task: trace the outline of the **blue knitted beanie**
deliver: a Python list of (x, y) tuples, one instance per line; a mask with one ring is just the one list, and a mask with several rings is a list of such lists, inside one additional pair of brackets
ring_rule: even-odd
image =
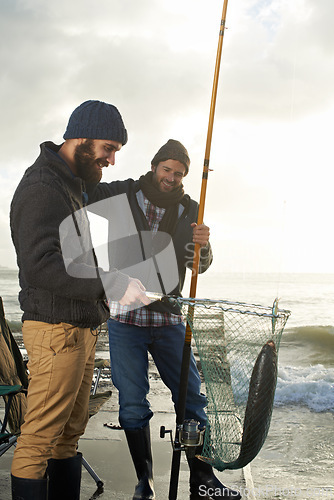
[(91, 139), (112, 140), (118, 142), (124, 145), (127, 143), (128, 137), (121, 115), (116, 107), (107, 103), (95, 100), (87, 100), (76, 108), (71, 115), (63, 139), (84, 138)]

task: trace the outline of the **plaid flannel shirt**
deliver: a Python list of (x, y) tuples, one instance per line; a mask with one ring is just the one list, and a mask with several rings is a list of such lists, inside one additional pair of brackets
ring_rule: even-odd
[[(144, 307), (139, 308), (129, 311), (127, 306), (121, 306), (117, 301), (109, 301), (110, 312), (110, 316), (114, 319), (120, 322), (143, 327), (158, 327), (178, 324), (183, 321), (182, 316), (169, 313), (165, 313), (152, 311)], [(153, 233), (157, 232), (166, 209), (154, 205), (143, 195), (144, 205), (144, 213), (150, 228)]]

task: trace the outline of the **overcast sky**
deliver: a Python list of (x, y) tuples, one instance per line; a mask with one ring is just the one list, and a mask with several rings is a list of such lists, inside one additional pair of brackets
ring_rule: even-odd
[[(87, 99), (99, 99), (116, 105), (122, 114), (129, 136), (129, 143), (117, 154), (116, 166), (104, 171), (103, 181), (139, 176), (150, 168), (150, 161), (160, 146), (170, 138), (179, 139), (188, 149), (191, 160), (190, 172), (184, 183), (187, 193), (199, 199), (213, 77), (223, 0), (79, 0), (0, 0), (1, 129), (0, 186), (0, 266), (15, 267), (15, 255), (10, 236), (8, 212), (13, 192), (24, 171), (37, 158), (40, 143), (48, 139), (60, 144), (70, 114), (74, 108)], [(205, 214), (205, 221), (210, 227), (215, 255), (213, 271), (254, 272), (334, 272), (333, 213), (334, 37), (334, 0), (229, 0), (214, 125)]]

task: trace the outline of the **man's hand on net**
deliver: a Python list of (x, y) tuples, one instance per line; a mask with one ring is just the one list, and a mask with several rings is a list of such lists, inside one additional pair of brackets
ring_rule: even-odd
[(140, 303), (145, 305), (149, 305), (152, 301), (145, 295), (145, 288), (139, 279), (131, 278), (130, 279), (128, 286), (123, 297), (119, 300), (119, 304), (124, 306), (133, 304), (134, 303)]

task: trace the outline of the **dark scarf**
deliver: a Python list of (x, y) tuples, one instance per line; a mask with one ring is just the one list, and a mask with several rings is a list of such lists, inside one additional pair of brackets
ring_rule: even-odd
[(154, 205), (166, 209), (166, 211), (159, 225), (159, 231), (163, 231), (173, 235), (177, 221), (179, 204), (181, 203), (185, 206), (188, 196), (184, 194), (183, 186), (182, 184), (176, 189), (170, 192), (162, 192), (153, 185), (153, 172), (150, 171), (139, 178), (138, 185), (147, 199)]

